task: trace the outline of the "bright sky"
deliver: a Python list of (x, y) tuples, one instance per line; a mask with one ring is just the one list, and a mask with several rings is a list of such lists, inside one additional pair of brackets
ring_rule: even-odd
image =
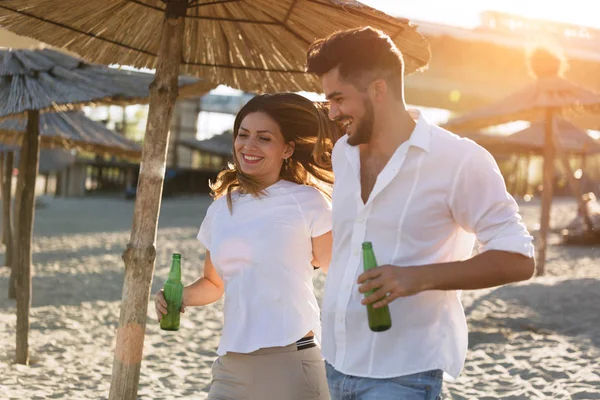
[(391, 15), (434, 22), (467, 27), (474, 27), (478, 25), (480, 12), (490, 10), (516, 14), (532, 18), (571, 23), (581, 25), (600, 28), (600, 20), (597, 13), (592, 11), (597, 0), (572, 0), (566, 1), (534, 0), (415, 0), (410, 1), (402, 0), (361, 0), (362, 3), (381, 10)]

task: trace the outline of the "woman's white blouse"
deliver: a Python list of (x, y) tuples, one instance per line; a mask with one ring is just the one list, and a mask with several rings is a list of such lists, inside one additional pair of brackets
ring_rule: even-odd
[(199, 230), (198, 238), (211, 254), (211, 261), (225, 285), (224, 322), (220, 344), (217, 352), (220, 356), (228, 352), (248, 353), (264, 347), (285, 346), (295, 342), (312, 330), (319, 342), (321, 332), (319, 307), (313, 291), (312, 239), (331, 231), (331, 204), (316, 188), (281, 180), (266, 189), (265, 194), (258, 197), (236, 193), (232, 194), (233, 208), (230, 214), (225, 196), (213, 201)]

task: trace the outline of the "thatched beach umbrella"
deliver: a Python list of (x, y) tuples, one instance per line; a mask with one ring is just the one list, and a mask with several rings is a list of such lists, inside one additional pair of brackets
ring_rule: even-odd
[(0, 2), (0, 25), (16, 33), (37, 38), (55, 46), (63, 47), (94, 60), (105, 63), (113, 62), (140, 67), (156, 68), (156, 79), (151, 96), (148, 122), (130, 242), (124, 256), (126, 272), (110, 394), (111, 399), (135, 399), (137, 394), (150, 285), (154, 269), (156, 232), (167, 149), (167, 135), (174, 99), (177, 94), (175, 79), (180, 70), (247, 91), (321, 91), (320, 84), (315, 76), (305, 73), (305, 53), (312, 41), (340, 29), (368, 25), (381, 29), (388, 33), (404, 54), (407, 74), (427, 65), (430, 57), (429, 47), (426, 41), (407, 20), (392, 17), (352, 0), (109, 0), (98, 2), (31, 0), (9, 0)]
[(5, 0), (0, 3), (0, 26), (19, 35), (32, 37), (58, 47), (63, 47), (96, 62), (107, 64), (114, 63), (139, 67), (157, 68), (161, 46), (158, 28), (163, 24), (165, 15), (173, 21), (182, 18), (179, 35), (174, 38), (172, 29), (164, 39), (176, 41), (181, 48), (166, 49), (165, 57), (176, 57), (167, 61), (180, 63), (183, 72), (202, 77), (250, 92), (294, 90), (321, 91), (320, 84), (315, 77), (304, 72), (305, 50), (312, 41), (339, 29), (368, 25), (381, 29), (389, 33), (405, 56), (407, 72), (412, 72), (426, 65), (430, 57), (427, 42), (406, 20), (394, 18), (353, 0), (136, 0), (114, 0), (81, 3), (77, 0), (54, 2), (46, 0)]
[[(101, 155), (113, 155), (125, 158), (136, 159), (141, 158), (141, 146), (108, 129), (102, 124), (87, 118), (81, 111), (69, 111), (67, 112), (47, 113), (41, 114), (39, 127), (41, 148), (77, 149)], [(13, 251), (12, 231), (11, 198), (10, 183), (12, 179), (13, 154), (19, 150), (20, 141), (26, 135), (27, 121), (21, 118), (0, 119), (0, 165), (4, 173), (0, 173), (4, 180), (2, 191), (3, 208), (2, 213), (4, 243), (6, 244), (6, 265), (13, 266), (12, 255)], [(9, 281), (9, 298), (16, 298), (15, 286), (16, 268), (11, 268), (11, 273)], [(41, 168), (42, 158), (40, 158), (40, 170)], [(20, 157), (15, 157), (17, 162)]]
[[(112, 155), (124, 158), (137, 159), (141, 158), (141, 146), (117, 133), (107, 128), (102, 123), (89, 119), (82, 111), (67, 111), (69, 112), (46, 113), (40, 115), (39, 133), (40, 137), (40, 148), (52, 148), (75, 149), (102, 155)], [(26, 121), (21, 118), (7, 118), (0, 121), (0, 142), (9, 145), (18, 145), (26, 132)]]
[[(508, 135), (503, 135), (483, 133), (467, 134), (461, 134), (461, 136), (467, 137), (475, 141), (493, 153), (512, 154), (543, 154), (545, 147), (545, 121), (538, 121), (533, 123), (529, 127)], [(555, 138), (563, 151), (571, 155), (583, 156), (581, 155), (600, 153), (600, 141), (594, 139), (589, 135), (585, 129), (580, 128), (564, 118), (557, 116)]]
[(538, 274), (543, 275), (553, 188), (555, 152), (558, 150), (570, 184), (581, 203), (581, 196), (577, 195), (578, 187), (569, 165), (567, 157), (556, 137), (556, 116), (572, 113), (600, 113), (600, 95), (584, 88), (562, 77), (565, 66), (561, 59), (545, 49), (535, 49), (530, 58), (530, 68), (536, 78), (535, 82), (500, 101), (448, 121), (444, 128), (455, 131), (472, 131), (513, 121), (521, 120), (534, 122), (540, 120), (545, 121), (545, 131), (542, 204), (537, 266)]
[(29, 312), (31, 301), (31, 245), (34, 213), (35, 187), (39, 158), (39, 150), (40, 112), (59, 111), (81, 106), (102, 103), (115, 103), (120, 104), (137, 103), (148, 97), (148, 84), (153, 80), (151, 75), (138, 72), (122, 71), (104, 66), (86, 63), (79, 59), (48, 49), (40, 50), (0, 50), (0, 118), (15, 116), (27, 118), (26, 134), (22, 135), (16, 197), (14, 249), (12, 268), (16, 269), (17, 325), (16, 361), (25, 365), (28, 361), (28, 342)]

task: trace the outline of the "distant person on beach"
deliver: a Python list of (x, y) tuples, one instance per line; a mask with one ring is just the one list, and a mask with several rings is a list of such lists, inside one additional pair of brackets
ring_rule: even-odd
[[(313, 291), (313, 267), (319, 267), (326, 271), (330, 263), (332, 242), (331, 225), (330, 190), (333, 179), (330, 160), (332, 141), (319, 142), (318, 138), (339, 137), (339, 129), (327, 116), (327, 112), (300, 95), (289, 93), (255, 96), (239, 112), (234, 122), (233, 166), (221, 172), (212, 187), (215, 200), (208, 209), (197, 237), (207, 249), (204, 264), (204, 276), (185, 288), (183, 297), (185, 306), (201, 306), (215, 302), (225, 294), (224, 323), (217, 358), (212, 367), (212, 381), (208, 399), (291, 400), (329, 400), (325, 369), (319, 345), (321, 328), (319, 307)], [(159, 320), (166, 312), (166, 303), (160, 291), (155, 297), (156, 310)]]
[[(333, 234), (333, 252), (322, 304), (323, 341), (322, 345), (331, 397), (335, 400), (407, 399), (437, 399), (441, 392), (443, 377), (456, 378), (463, 367), (467, 346), (467, 328), (459, 291), (492, 287), (530, 278), (534, 271), (532, 238), (521, 221), (516, 202), (508, 193), (496, 162), (488, 152), (474, 142), (459, 137), (430, 123), (419, 113), (406, 108), (403, 89), (404, 57), (389, 37), (381, 31), (366, 27), (339, 32), (313, 43), (307, 53), (308, 71), (320, 76), (324, 92), (330, 103), (330, 117), (345, 128), (345, 135), (336, 142), (332, 156), (335, 184), (332, 197)], [(390, 330), (375, 333), (370, 330), (367, 320), (366, 303), (377, 307), (389, 305), (392, 323)], [(364, 273), (361, 257), (361, 243), (365, 241), (371, 241), (380, 267)], [(472, 256), (475, 240), (479, 243), (479, 254)], [(365, 299), (364, 294), (373, 288), (374, 292)]]

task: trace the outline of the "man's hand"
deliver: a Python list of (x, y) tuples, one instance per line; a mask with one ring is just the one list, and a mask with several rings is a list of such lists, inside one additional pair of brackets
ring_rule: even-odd
[(407, 267), (399, 267), (391, 265), (384, 265), (368, 271), (360, 275), (358, 280), (360, 293), (366, 293), (375, 288), (374, 293), (363, 299), (362, 304), (372, 304), (376, 308), (383, 307), (399, 297), (407, 297), (428, 290), (474, 290), (498, 286), (510, 283), (529, 279), (534, 273), (535, 263), (533, 259), (521, 254), (497, 250), (490, 250), (479, 254), (467, 260)]
[(373, 304), (374, 308), (384, 307), (399, 297), (404, 297), (413, 295), (425, 290), (422, 274), (422, 270), (417, 267), (399, 267), (391, 265), (383, 265), (363, 273), (358, 277), (359, 291), (364, 294), (371, 290), (375, 290), (373, 293), (362, 300), (362, 305)]

